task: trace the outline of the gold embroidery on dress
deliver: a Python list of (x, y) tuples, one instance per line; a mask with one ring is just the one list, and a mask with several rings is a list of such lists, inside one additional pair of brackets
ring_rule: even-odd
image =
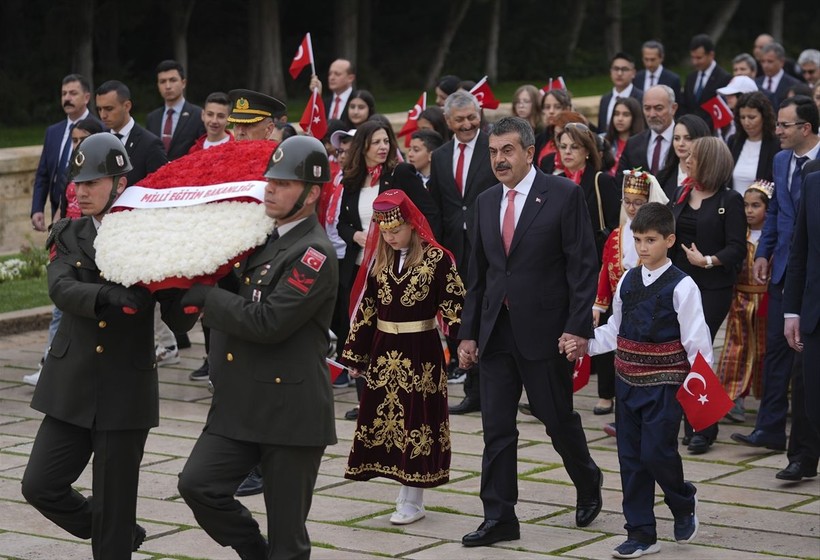
[(361, 355), (355, 354), (351, 351), (346, 349), (342, 353), (342, 357), (348, 359), (357, 363), (362, 363), (366, 364), (369, 363), (369, 355), (365, 354), (366, 355)]
[(372, 326), (372, 321), (371, 320), (376, 314), (375, 303), (372, 298), (364, 298), (360, 304), (359, 309), (362, 317), (360, 321), (354, 321), (350, 328), (348, 338), (351, 342), (356, 340), (356, 335), (359, 329), (363, 326)]
[(437, 392), (438, 388), (433, 380), (433, 372), (435, 368), (434, 364), (428, 362), (422, 363), (422, 372), (421, 376), (417, 375), (414, 376), (414, 389), (418, 392), (422, 393), (422, 396), (426, 401), (427, 393), (433, 394)]
[(450, 325), (459, 324), (461, 323), (460, 316), (460, 312), (463, 306), (459, 303), (456, 303), (452, 300), (443, 300), (439, 306), (443, 319)]
[(347, 467), (345, 472), (353, 477), (364, 474), (371, 475), (375, 473), (394, 477), (402, 481), (425, 484), (431, 484), (445, 482), (449, 480), (449, 469), (442, 469), (437, 472), (424, 474), (420, 473), (409, 473), (395, 465), (386, 466), (378, 462), (373, 463), (367, 463), (357, 467)]
[(400, 302), (406, 307), (412, 307), (415, 303), (425, 300), (430, 291), (430, 286), (433, 282), (436, 265), (444, 256), (444, 251), (435, 247), (429, 247), (421, 263), (412, 269), (413, 275), (403, 293)]
[(457, 296), (461, 296), (465, 295), (466, 291), (465, 287), (461, 278), (453, 267), (451, 267), (451, 271), (446, 275), (447, 282), (446, 287), (446, 291)]
[(392, 289), (390, 284), (388, 281), (387, 267), (379, 272), (376, 278), (377, 283), (379, 287), (377, 292), (377, 296), (381, 304), (387, 306), (392, 302)]
[(410, 458), (413, 459), (420, 455), (429, 456), (432, 451), (432, 430), (429, 425), (423, 424), (420, 428), (411, 431), (409, 441), (413, 447)]
[(444, 452), (451, 450), (451, 441), (450, 434), (449, 419), (445, 419), (441, 424), (439, 430), (439, 437), (438, 441), (441, 447), (441, 451)]

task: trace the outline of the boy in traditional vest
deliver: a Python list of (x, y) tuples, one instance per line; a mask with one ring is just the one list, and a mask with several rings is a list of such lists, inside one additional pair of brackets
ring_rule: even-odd
[[(613, 315), (606, 324), (596, 329), (594, 338), (589, 341), (588, 354), (595, 355), (616, 350), (616, 407), (617, 442), (623, 493), (623, 509), (626, 520), (627, 540), (612, 551), (615, 558), (635, 558), (660, 551), (653, 508), (655, 481), (659, 484), (674, 517), (674, 538), (679, 543), (692, 542), (698, 530), (696, 488), (685, 480), (677, 439), (682, 413), (676, 394), (699, 351), (711, 366), (713, 359), (710, 334), (704, 319), (699, 290), (692, 279), (671, 264), (666, 252), (675, 242), (675, 225), (671, 210), (659, 203), (648, 203), (641, 207), (632, 223), (634, 240), (641, 264), (625, 273), (618, 284), (613, 301)], [(577, 351), (574, 343), (567, 341), (558, 345), (570, 358)]]

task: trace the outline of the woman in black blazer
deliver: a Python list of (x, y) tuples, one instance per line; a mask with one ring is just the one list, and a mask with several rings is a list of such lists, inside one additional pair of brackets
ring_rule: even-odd
[[(403, 190), (427, 219), (435, 236), (440, 237), (441, 227), (438, 209), (412, 165), (398, 162), (398, 144), (391, 127), (377, 120), (370, 120), (358, 127), (348, 150), (348, 155), (343, 172), (342, 184), (344, 189), (341, 197), (338, 230), (340, 236), (347, 244), (345, 256), (340, 264), (339, 279), (342, 288), (339, 292), (348, 297), (361, 263), (361, 257), (372, 215), (372, 203), (378, 194), (390, 189)], [(345, 418), (353, 420), (357, 417), (357, 408), (346, 414)], [(362, 378), (357, 378), (357, 393), (361, 396)], [(342, 302), (346, 308), (348, 302)]]
[[(602, 262), (603, 247), (610, 232), (619, 226), (620, 210), (620, 191), (617, 187), (614, 178), (602, 169), (602, 159), (597, 143), (598, 137), (584, 124), (571, 122), (565, 124), (562, 131), (555, 140), (562, 160), (563, 174), (577, 184), (582, 189), (590, 217), (596, 244), (596, 257), (599, 269)], [(598, 387), (599, 401), (594, 408), (594, 414), (607, 414), (612, 412), (615, 387), (614, 352), (592, 357), (591, 365), (592, 371), (598, 375)], [(608, 314), (599, 318), (602, 323), (608, 320)], [(591, 307), (589, 320), (593, 320)]]
[(768, 97), (763, 92), (752, 92), (740, 96), (735, 111), (736, 133), (727, 140), (735, 166), (733, 171), (732, 182), (733, 188), (743, 195), (748, 186), (757, 180), (773, 181), (773, 157), (780, 149), (780, 143), (775, 134), (775, 112)]
[[(732, 177), (733, 161), (730, 152), (722, 140), (711, 136), (697, 139), (692, 143), (688, 160), (688, 177), (670, 202), (676, 223), (676, 244), (669, 251), (673, 264), (690, 276), (700, 289), (705, 317), (713, 341), (728, 312), (738, 271), (746, 255), (746, 222), (743, 199), (739, 193), (726, 187)], [(705, 430), (693, 434), (688, 442), (688, 450), (694, 454), (705, 453), (717, 437), (717, 423)], [(686, 431), (688, 438), (691, 430), (687, 422)]]

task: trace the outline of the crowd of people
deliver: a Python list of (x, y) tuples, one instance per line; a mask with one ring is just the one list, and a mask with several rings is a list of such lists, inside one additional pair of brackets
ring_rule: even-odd
[[(689, 543), (698, 535), (696, 487), (684, 479), (677, 435), (690, 454), (707, 453), (718, 436), (718, 423), (696, 430), (685, 420), (675, 395), (698, 354), (711, 365), (734, 404), (725, 421), (745, 423), (747, 395), (761, 398), (752, 432), (730, 434), (737, 443), (787, 452), (788, 464), (775, 477), (793, 482), (816, 476), (820, 451), (820, 381), (809, 357), (819, 353), (816, 305), (807, 287), (819, 274), (808, 201), (820, 197), (820, 51), (807, 49), (793, 62), (770, 35), (756, 37), (753, 54), (737, 54), (730, 73), (718, 66), (711, 37), (697, 34), (688, 45), (693, 72), (682, 78), (663, 66), (664, 46), (656, 40), (642, 44), (640, 73), (631, 54), (619, 52), (610, 59), (611, 91), (602, 93), (595, 125), (574, 107), (570, 91), (523, 85), (514, 92), (510, 116), (488, 123), (470, 82), (448, 74), (436, 84), (436, 103), (421, 111), (403, 149), (388, 119), (377, 112), (374, 94), (356, 87), (355, 67), (343, 58), (330, 64), (326, 83), (312, 75), (309, 87), (323, 96), (329, 130), (321, 140), (300, 134), (287, 121), (285, 103), (246, 88), (209, 94), (202, 109), (185, 99), (185, 69), (175, 61), (162, 61), (155, 71), (163, 105), (148, 114), (145, 129), (133, 120), (130, 88), (118, 80), (107, 80), (94, 91), (98, 118), (90, 112), (91, 91), (87, 79), (72, 73), (61, 82), (65, 120), (48, 128), (33, 191), (31, 226), (45, 232), (47, 209), (51, 211), (49, 290), (55, 306), (42, 368), (24, 380), (36, 386), (32, 406), (45, 413), (23, 480), (23, 496), (44, 515), (77, 537), (91, 538), (94, 558), (129, 558), (147, 535), (135, 521), (139, 466), (148, 430), (158, 423), (157, 365), (175, 364), (198, 315), (183, 310), (200, 309), (207, 356), (190, 379), (208, 382), (214, 395), (206, 426), (180, 476), (179, 492), (210, 537), (247, 559), (310, 557), (310, 541), (305, 526), (322, 452), (336, 442), (332, 389), (355, 385), (359, 404), (344, 416), (356, 423), (345, 477), (358, 481), (387, 476), (401, 485), (391, 523), (402, 526), (426, 517), (422, 490), (449, 482), (451, 415), (481, 412), (484, 442), (480, 492), (485, 520), (461, 540), (468, 547), (518, 539), (516, 414), (521, 410), (542, 422), (577, 491), (576, 525), (589, 526), (601, 512), (603, 475), (587, 447), (580, 416), (573, 408), (573, 364), (588, 355), (599, 382), (594, 415), (615, 415), (603, 429), (617, 439), (627, 537), (612, 556), (628, 559), (659, 551), (652, 491), (657, 481), (674, 516), (675, 541)], [(265, 209), (277, 226), (220, 284), (154, 292), (113, 284), (100, 276), (92, 242), (118, 195), (170, 161), (232, 141), (270, 140)], [(264, 493), (268, 514), (267, 539), (237, 496)], [(732, 122), (719, 128), (702, 105), (720, 95), (733, 113)], [(93, 454), (93, 501), (71, 488)], [(328, 347), (345, 369), (331, 384), (324, 363)], [(464, 400), (448, 407), (447, 386), (463, 382)], [(130, 389), (104, 381), (107, 371), (131, 377)], [(725, 346), (713, 355), (715, 336), (726, 323)], [(792, 421), (787, 450), (786, 420), (790, 393)]]

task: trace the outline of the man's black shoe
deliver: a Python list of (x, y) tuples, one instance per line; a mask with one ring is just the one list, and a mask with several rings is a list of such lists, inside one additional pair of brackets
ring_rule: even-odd
[(811, 469), (804, 466), (800, 461), (793, 461), (784, 469), (778, 472), (775, 476), (778, 480), (795, 481), (799, 481), (805, 478), (811, 478), (816, 477), (818, 473), (816, 469)]
[(236, 496), (247, 496), (259, 494), (263, 492), (263, 478), (257, 467), (255, 467), (238, 488), (235, 493)]
[(692, 437), (690, 442), (687, 447), (688, 451), (692, 454), (696, 455), (706, 453), (714, 442), (704, 435), (695, 433)]
[(241, 560), (267, 560), (268, 556), (268, 544), (266, 539), (259, 533), (254, 540), (243, 545), (233, 547)]
[(602, 471), (598, 468), (598, 475), (596, 483), (596, 494), (591, 497), (583, 497), (579, 496), (577, 500), (576, 513), (576, 525), (579, 527), (585, 527), (591, 524), (599, 514), (602, 508), (602, 493), (603, 475)]
[(209, 381), (209, 364), (207, 356), (203, 363), (200, 367), (189, 374), (189, 379), (193, 381)]
[(520, 527), (518, 521), (503, 522), (495, 520), (486, 520), (480, 524), (477, 530), (466, 534), (462, 539), (462, 544), (467, 547), (487, 546), (498, 542), (516, 540), (520, 539)]
[(346, 412), (344, 416), (345, 419), (350, 421), (354, 421), (358, 419), (359, 411), (359, 407), (357, 406), (352, 409)]
[(135, 524), (133, 543), (132, 551), (138, 551), (145, 539), (147, 534), (145, 529), (138, 524), (136, 526)]
[(760, 430), (754, 430), (748, 435), (738, 433), (734, 433), (730, 436), (733, 441), (754, 447), (765, 447), (772, 450), (781, 451), (786, 451), (786, 445), (785, 436), (780, 437), (766, 433)]
[(477, 400), (470, 397), (465, 397), (460, 404), (449, 407), (449, 414), (464, 414), (472, 412), (480, 411), (481, 409), (480, 401)]

